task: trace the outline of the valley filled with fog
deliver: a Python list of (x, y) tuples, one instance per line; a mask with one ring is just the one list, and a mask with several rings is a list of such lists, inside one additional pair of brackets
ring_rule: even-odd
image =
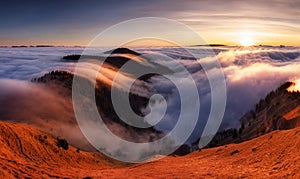
[[(300, 75), (298, 71), (300, 68), (300, 47), (271, 47), (267, 46), (247, 47), (226, 47), (228, 46), (214, 47), (211, 49), (215, 54), (208, 53), (207, 47), (203, 46), (180, 48), (174, 47), (130, 48), (140, 54), (162, 54), (182, 64), (191, 75), (197, 87), (200, 97), (200, 108), (199, 117), (197, 124), (193, 133), (189, 140), (191, 142), (195, 141), (201, 134), (206, 123), (211, 107), (211, 91), (206, 74), (198, 61), (208, 61), (212, 59), (217, 59), (221, 66), (224, 74), (227, 90), (226, 108), (221, 126), (221, 129), (236, 128), (240, 126), (240, 118), (248, 111), (254, 108), (254, 106), (260, 99), (286, 81), (292, 81), (300, 84)], [(66, 55), (81, 54), (85, 48), (77, 47), (54, 47), (36, 48), (32, 48), (0, 48), (0, 60), (1, 64), (0, 69), (0, 104), (7, 107), (0, 109), (1, 120), (6, 120), (5, 116), (13, 121), (21, 118), (22, 112), (26, 111), (26, 117), (29, 118), (33, 115), (40, 120), (46, 118), (59, 121), (62, 118), (71, 118), (72, 109), (67, 106), (71, 105), (71, 101), (67, 101), (56, 96), (52, 89), (44, 86), (41, 87), (31, 82), (32, 79), (38, 78), (51, 71), (55, 70), (73, 72), (77, 63), (76, 61), (66, 61), (61, 58)], [(163, 119), (153, 126), (158, 130), (165, 132), (172, 130), (176, 123), (180, 112), (181, 106), (178, 96), (179, 95), (171, 81), (161, 76), (153, 76), (148, 80), (150, 85), (153, 89), (164, 97), (165, 101), (156, 102), (152, 107), (156, 108), (154, 116), (163, 116)], [(143, 96), (148, 91), (144, 91), (145, 83), (137, 83), (132, 91), (138, 95)], [(25, 103), (17, 114), (8, 110), (11, 103), (11, 107), (17, 98), (19, 104)], [(155, 63), (169, 67), (175, 65), (166, 59), (151, 59)], [(85, 61), (80, 67), (87, 73), (91, 70), (94, 62)], [(178, 75), (181, 85), (188, 87), (191, 82), (184, 76)], [(102, 52), (109, 50), (109, 48), (95, 48), (90, 51), (92, 55), (102, 54)], [(166, 102), (167, 110), (159, 110), (161, 105), (165, 105)], [(103, 71), (103, 74), (106, 78), (110, 73), (109, 68), (108, 71)], [(150, 108), (146, 107), (140, 110), (148, 113)], [(184, 118), (189, 119), (191, 114), (185, 114)], [(124, 72), (125, 79), (131, 77)], [(149, 63), (147, 62), (139, 61), (138, 63)], [(112, 80), (109, 76), (106, 80)], [(123, 83), (119, 83), (121, 89)], [(213, 68), (205, 70), (215, 70)], [(47, 108), (48, 112), (44, 112)], [(30, 123), (34, 123), (28, 119)], [(147, 122), (151, 123), (151, 119)]]

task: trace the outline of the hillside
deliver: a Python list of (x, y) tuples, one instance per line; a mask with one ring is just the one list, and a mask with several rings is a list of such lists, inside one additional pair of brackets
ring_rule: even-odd
[(235, 143), (240, 142), (251, 139), (266, 134), (275, 130), (282, 130), (291, 129), (300, 126), (300, 91), (290, 91), (288, 90), (291, 86), (296, 85), (292, 82), (287, 82), (278, 87), (275, 91), (271, 91), (264, 99), (262, 99), (256, 104), (254, 109), (249, 111), (240, 118), (241, 126), (237, 129), (228, 129), (224, 131), (219, 131), (215, 136), (213, 140), (209, 146), (211, 147), (218, 146), (230, 143)]
[(0, 144), (1, 148), (0, 153), (1, 158), (0, 167), (0, 178), (17, 177), (23, 178), (26, 177), (38, 178), (45, 177), (71, 177), (79, 173), (83, 176), (88, 175), (89, 171), (88, 170), (102, 169), (121, 166), (120, 164), (105, 157), (102, 154), (94, 152), (86, 153), (67, 144), (62, 145), (64, 140), (62, 139), (56, 139), (46, 133), (40, 131), (27, 125), (4, 122), (0, 122)]
[[(116, 134), (130, 141), (134, 141), (141, 140), (145, 142), (152, 141), (156, 139), (161, 138), (162, 132), (155, 129), (154, 127), (144, 128), (143, 129), (135, 127), (129, 125), (119, 118), (115, 111), (112, 103), (111, 94), (111, 86), (106, 84), (102, 80), (97, 80), (95, 90), (95, 96), (96, 102), (98, 109), (99, 114), (101, 115), (103, 120), (106, 124), (110, 130), (111, 130)], [(63, 94), (61, 97), (71, 100), (72, 92), (72, 82), (74, 74), (64, 71), (52, 71), (39, 78), (32, 79), (32, 82), (37, 83), (41, 83), (56, 92), (58, 88), (59, 89), (58, 93)], [(137, 95), (131, 92), (129, 96), (130, 103), (133, 110), (136, 114), (143, 116), (142, 109), (146, 107), (148, 103), (149, 98)], [(71, 115), (70, 124), (74, 124), (77, 128), (77, 122), (75, 116)], [(94, 85), (85, 78), (81, 78), (91, 86)], [(149, 89), (145, 88), (145, 94), (152, 92)], [(136, 136), (143, 136), (143, 138), (136, 138)], [(118, 89), (120, 93), (124, 93), (122, 90)], [(69, 106), (73, 106), (70, 103)]]
[(275, 131), (252, 140), (237, 144), (232, 144), (214, 148), (197, 151), (185, 156), (170, 156), (156, 162), (137, 164), (122, 164), (118, 162), (110, 160), (99, 153), (94, 153), (82, 152), (71, 146), (65, 149), (57, 145), (61, 139), (56, 139), (47, 134), (28, 126), (29, 125), (0, 122), (0, 143), (1, 147), (0, 178), (16, 177), (21, 178), (29, 177), (34, 178), (51, 178), (49, 177), (61, 178), (65, 177), (72, 178), (109, 178), (113, 177), (120, 178), (150, 178), (154, 177), (167, 178), (197, 178), (201, 177), (210, 178), (219, 177), (223, 178), (226, 177), (275, 178), (299, 178), (300, 162), (300, 139), (299, 141), (300, 128), (282, 131)]

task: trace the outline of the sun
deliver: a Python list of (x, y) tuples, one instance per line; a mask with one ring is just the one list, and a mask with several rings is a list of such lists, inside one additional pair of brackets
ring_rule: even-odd
[(251, 37), (244, 37), (240, 39), (240, 42), (242, 46), (249, 46), (253, 45), (253, 41)]
[(253, 38), (252, 37), (252, 33), (245, 31), (247, 32), (244, 32), (240, 33), (239, 40), (240, 45), (248, 47), (246, 46), (252, 46), (254, 42)]

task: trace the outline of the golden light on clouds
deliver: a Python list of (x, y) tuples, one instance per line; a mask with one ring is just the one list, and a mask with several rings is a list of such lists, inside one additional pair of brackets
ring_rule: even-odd
[(168, 41), (163, 39), (149, 38), (141, 38), (143, 39), (138, 39), (131, 41), (127, 42), (126, 44), (122, 44), (122, 46), (130, 47), (134, 47), (153, 46), (153, 47), (158, 46), (171, 46), (173, 47), (178, 46), (180, 45), (176, 44), (173, 42)]
[(294, 81), (295, 84), (291, 85), (287, 90), (290, 92), (300, 91), (300, 79)]

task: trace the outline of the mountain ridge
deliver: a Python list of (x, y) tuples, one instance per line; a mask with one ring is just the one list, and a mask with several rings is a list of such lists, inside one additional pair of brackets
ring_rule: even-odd
[[(239, 120), (241, 124), (240, 128), (232, 128), (225, 130), (217, 132), (213, 139), (207, 147), (212, 147), (219, 146), (231, 143), (237, 143), (255, 138), (273, 131), (276, 130), (285, 130), (294, 128), (300, 126), (300, 115), (299, 111), (300, 107), (300, 91), (287, 91), (292, 85), (296, 84), (292, 82), (285, 82), (276, 89), (267, 94), (265, 98), (261, 99), (255, 106), (255, 108), (249, 111), (242, 116)], [(198, 143), (196, 141), (194, 145)], [(289, 119), (285, 119), (289, 117)]]

